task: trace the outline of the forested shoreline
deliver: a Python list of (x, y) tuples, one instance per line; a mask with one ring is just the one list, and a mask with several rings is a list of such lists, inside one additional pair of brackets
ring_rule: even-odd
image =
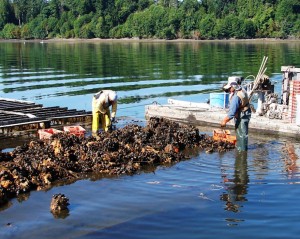
[(265, 38), (300, 39), (300, 0), (294, 0), (180, 0), (60, 0), (0, 0), (0, 39), (22, 39), (26, 40), (39, 39), (55, 39), (59, 38), (70, 39), (92, 39), (96, 38), (103, 39), (120, 39), (124, 38), (153, 39), (163, 39), (167, 40), (182, 39), (210, 40), (221, 39), (248, 39)]

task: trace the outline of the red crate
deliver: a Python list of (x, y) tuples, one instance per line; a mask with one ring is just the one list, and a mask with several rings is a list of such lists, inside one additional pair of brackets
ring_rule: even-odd
[(63, 128), (65, 132), (70, 133), (68, 134), (73, 134), (77, 136), (84, 136), (84, 135), (86, 131), (83, 127), (79, 126), (64, 126)]
[(53, 128), (50, 128), (46, 129), (42, 129), (38, 130), (39, 138), (42, 139), (49, 139), (53, 134), (62, 133), (62, 132), (63, 131), (59, 130)]

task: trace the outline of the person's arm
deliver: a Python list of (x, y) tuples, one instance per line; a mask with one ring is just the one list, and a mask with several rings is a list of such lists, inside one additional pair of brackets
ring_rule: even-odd
[(236, 95), (235, 94), (232, 98), (232, 99), (230, 103), (229, 110), (227, 114), (227, 115), (230, 119), (234, 118), (236, 114), (239, 109), (241, 102), (240, 98)]
[(112, 105), (112, 110), (111, 117), (114, 118), (115, 118), (117, 110), (117, 100), (115, 100)]
[(229, 111), (227, 115), (222, 121), (221, 123), (221, 127), (225, 127), (226, 125), (231, 119), (235, 117), (235, 115), (239, 108), (240, 102), (240, 100), (238, 96), (236, 95), (234, 95), (231, 100), (229, 108)]
[(226, 127), (226, 124), (231, 120), (227, 115), (222, 121), (221, 123), (221, 127)]

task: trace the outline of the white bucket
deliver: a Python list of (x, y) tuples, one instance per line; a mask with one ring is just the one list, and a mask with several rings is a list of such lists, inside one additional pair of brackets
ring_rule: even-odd
[(296, 95), (297, 108), (296, 115), (296, 125), (299, 126), (300, 126), (300, 95), (298, 95), (300, 94)]

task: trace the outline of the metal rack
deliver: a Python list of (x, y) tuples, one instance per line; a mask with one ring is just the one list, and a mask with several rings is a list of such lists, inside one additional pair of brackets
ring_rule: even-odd
[(17, 132), (25, 131), (35, 129), (47, 128), (60, 125), (62, 126), (65, 124), (79, 122), (91, 121), (92, 117), (92, 112), (83, 110), (69, 109), (66, 107), (61, 107), (57, 106), (51, 107), (43, 107), (43, 105), (32, 102), (4, 98), (0, 98), (0, 134), (14, 134)]

